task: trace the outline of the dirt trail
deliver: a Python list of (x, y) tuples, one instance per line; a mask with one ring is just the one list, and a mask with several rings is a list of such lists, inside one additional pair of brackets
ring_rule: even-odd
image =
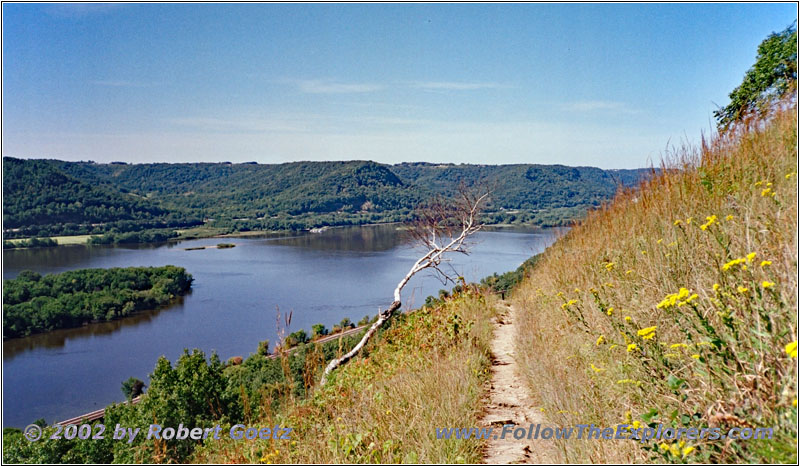
[(487, 412), (482, 421), (484, 426), (493, 426), (493, 434), (498, 434), (497, 439), (490, 439), (487, 448), (484, 459), (485, 464), (536, 463), (547, 463), (554, 458), (552, 443), (542, 440), (515, 439), (511, 433), (507, 433), (505, 439), (499, 439), (504, 425), (509, 424), (525, 428), (526, 434), (530, 425), (541, 423), (543, 428), (548, 424), (530, 397), (526, 386), (519, 376), (518, 365), (514, 356), (514, 339), (516, 331), (515, 324), (516, 314), (514, 308), (502, 301), (499, 306), (500, 312), (494, 323), (495, 331), (491, 345), (492, 357), (492, 367), (491, 386), (488, 396)]

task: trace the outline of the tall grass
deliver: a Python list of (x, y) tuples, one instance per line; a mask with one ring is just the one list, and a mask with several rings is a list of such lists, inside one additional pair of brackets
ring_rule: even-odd
[(294, 428), (290, 441), (273, 440), (233, 441), (225, 439), (211, 441), (198, 451), (194, 462), (303, 463), (480, 463), (483, 444), (477, 440), (436, 440), (435, 427), (479, 427), (483, 396), (489, 372), (489, 344), (492, 332), (490, 321), (494, 306), (492, 297), (483, 297), (476, 289), (467, 289), (435, 306), (397, 316), (390, 327), (366, 347), (367, 352), (336, 371), (326, 385), (307, 399), (288, 400), (273, 413), (251, 422), (251, 426), (288, 426)]
[(582, 423), (611, 426), (621, 423), (683, 427), (775, 427), (772, 441), (700, 441), (645, 443), (630, 441), (560, 441), (562, 462), (796, 462), (797, 424), (797, 131), (796, 104), (788, 103), (764, 120), (752, 121), (694, 147), (685, 146), (668, 154), (662, 170), (637, 191), (621, 192), (611, 204), (595, 212), (548, 249), (514, 295), (516, 306), (522, 310), (517, 345), (526, 379), (553, 425), (567, 426)]

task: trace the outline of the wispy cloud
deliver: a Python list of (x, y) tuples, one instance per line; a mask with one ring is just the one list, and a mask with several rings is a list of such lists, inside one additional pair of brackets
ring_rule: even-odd
[(181, 127), (210, 132), (241, 132), (250, 133), (285, 132), (290, 133), (308, 131), (308, 122), (315, 118), (311, 117), (300, 119), (293, 119), (285, 117), (279, 118), (261, 118), (257, 117), (249, 118), (226, 118), (204, 117), (181, 117), (177, 118), (164, 119), (165, 123), (172, 124)]
[(589, 112), (607, 111), (612, 112), (631, 114), (639, 113), (639, 111), (630, 107), (626, 103), (612, 101), (590, 100), (578, 101), (565, 104), (561, 107), (565, 110), (572, 112), (580, 112), (584, 113)]
[(490, 89), (506, 88), (508, 86), (496, 83), (482, 83), (460, 82), (418, 82), (411, 85), (411, 86), (418, 89), (433, 90), (447, 90), (460, 91), (467, 90)]
[(318, 94), (335, 94), (358, 93), (366, 93), (378, 91), (384, 89), (384, 85), (369, 83), (343, 83), (319, 80), (303, 80), (296, 83), (298, 87), (303, 93)]

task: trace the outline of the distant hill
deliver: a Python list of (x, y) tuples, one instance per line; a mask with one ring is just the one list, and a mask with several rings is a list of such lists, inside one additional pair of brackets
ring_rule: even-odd
[(492, 207), (506, 209), (541, 209), (590, 205), (596, 206), (610, 199), (616, 192), (619, 185), (628, 187), (636, 185), (649, 171), (644, 169), (622, 170), (605, 170), (593, 167), (571, 167), (560, 165), (548, 165), (526, 164), (503, 165), (436, 164), (426, 163), (403, 163), (392, 166), (392, 170), (404, 180), (426, 187), (435, 193), (451, 194), (461, 181), (469, 184), (479, 181), (485, 182), (493, 189), (492, 198)]
[(111, 185), (98, 186), (90, 180), (81, 180), (69, 175), (59, 168), (60, 162), (45, 160), (24, 160), (5, 157), (3, 161), (3, 221), (5, 229), (10, 229), (22, 236), (42, 233), (49, 235), (102, 231), (112, 228), (131, 229), (135, 226), (158, 227), (170, 227), (197, 224), (196, 220), (189, 219), (181, 213), (171, 212), (135, 195), (123, 193)]
[(451, 195), (462, 181), (468, 185), (483, 183), (493, 189), (489, 223), (531, 223), (551, 225), (581, 216), (587, 209), (611, 198), (619, 186), (633, 186), (649, 173), (644, 169), (608, 171), (596, 168), (537, 165), (486, 165), (411, 163), (388, 165), (367, 161), (297, 162), (281, 164), (179, 163), (140, 164), (76, 162), (3, 158), (5, 238), (112, 231), (127, 232), (156, 227), (176, 227), (197, 225), (205, 218), (206, 224), (231, 230), (292, 229), (336, 225), (406, 220), (415, 206), (434, 195)]

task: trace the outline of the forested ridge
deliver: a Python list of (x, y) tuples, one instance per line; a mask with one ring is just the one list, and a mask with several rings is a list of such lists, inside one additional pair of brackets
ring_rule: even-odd
[(539, 225), (557, 225), (581, 216), (587, 209), (611, 198), (619, 185), (632, 186), (649, 174), (648, 170), (606, 170), (590, 167), (569, 167), (557, 165), (488, 165), (407, 163), (388, 165), (367, 161), (297, 162), (281, 164), (180, 163), (127, 164), (14, 159), (3, 158), (5, 238), (44, 237), (58, 235), (125, 233), (158, 228), (184, 228), (203, 224), (232, 231), (304, 229), (329, 225), (347, 225), (408, 220), (415, 206), (432, 196), (452, 194), (460, 184), (484, 184), (493, 190), (487, 221), (491, 223), (525, 223)]

